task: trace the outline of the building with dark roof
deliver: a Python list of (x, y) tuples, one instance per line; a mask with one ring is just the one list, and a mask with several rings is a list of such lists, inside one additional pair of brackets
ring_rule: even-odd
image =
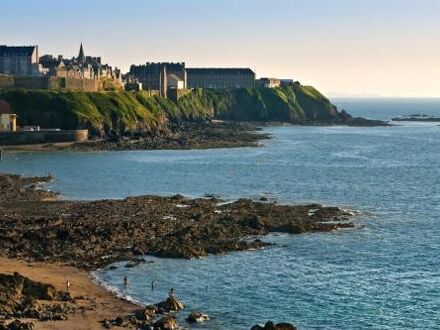
[(80, 49), (78, 57), (78, 62), (82, 64), (85, 64), (86, 62), (86, 58), (84, 52), (82, 43), (81, 42)]
[(158, 63), (150, 63), (148, 62), (144, 65), (132, 65), (130, 68), (129, 76), (136, 79), (143, 87), (143, 89), (150, 90), (155, 90), (160, 92), (160, 95), (166, 97), (168, 93), (168, 89), (186, 89), (187, 83), (187, 73), (185, 67), (185, 63), (170, 63), (166, 62)]
[(45, 73), (49, 76), (62, 78), (93, 79), (105, 78), (114, 79), (120, 79), (120, 70), (116, 68), (114, 70), (109, 64), (102, 64), (101, 57), (94, 57), (85, 55), (83, 46), (81, 42), (79, 53), (77, 58), (74, 57), (70, 59), (63, 58), (63, 56), (54, 57), (51, 55), (45, 55), (40, 58), (40, 63), (42, 66)]
[(228, 89), (245, 88), (255, 87), (255, 72), (248, 68), (188, 68), (187, 71), (188, 88)]
[(38, 46), (12, 46), (0, 45), (0, 74), (5, 74), (19, 76), (40, 76), (41, 74), (39, 64)]
[(281, 86), (281, 80), (277, 78), (261, 78), (256, 80), (256, 85), (257, 87), (272, 88), (276, 88)]

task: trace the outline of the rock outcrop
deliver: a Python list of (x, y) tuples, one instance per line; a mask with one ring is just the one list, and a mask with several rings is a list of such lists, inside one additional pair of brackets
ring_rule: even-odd
[(12, 176), (13, 180), (9, 180), (7, 175), (1, 175), (0, 180), (0, 193), (10, 197), (0, 200), (0, 215), (2, 222), (0, 229), (0, 253), (9, 257), (42, 261), (67, 262), (84, 269), (94, 269), (105, 266), (116, 261), (135, 259), (130, 265), (135, 266), (139, 261), (139, 252), (160, 257), (187, 258), (195, 258), (212, 254), (220, 254), (228, 252), (262, 248), (270, 244), (254, 237), (272, 232), (282, 232), (296, 234), (311, 232), (326, 232), (344, 228), (351, 228), (355, 225), (349, 221), (350, 214), (338, 208), (315, 204), (293, 206), (242, 199), (228, 204), (214, 197), (191, 199), (180, 196), (168, 197), (146, 196), (128, 198), (120, 200), (84, 201), (47, 201), (47, 195), (37, 190), (28, 190), (23, 194), (24, 185), (30, 183), (31, 179)]
[(289, 323), (281, 323), (275, 324), (271, 321), (268, 321), (265, 325), (264, 327), (259, 325), (256, 325), (251, 328), (251, 330), (297, 330), (297, 328), (293, 325)]
[(209, 316), (208, 315), (201, 312), (191, 312), (187, 318), (188, 319), (186, 319), (188, 323), (197, 323), (204, 322), (209, 320)]
[(161, 313), (165, 313), (179, 311), (185, 308), (184, 304), (179, 300), (175, 297), (170, 297), (165, 301), (158, 304), (154, 306), (157, 307), (160, 312)]
[(173, 330), (178, 329), (178, 326), (175, 318), (170, 316), (165, 316), (154, 323), (154, 329), (157, 330)]
[(69, 314), (75, 311), (75, 307), (71, 306), (68, 302), (72, 302), (73, 300), (68, 293), (57, 291), (53, 285), (35, 282), (15, 272), (13, 275), (4, 274), (0, 274), (0, 317), (5, 319), (20, 318), (30, 318), (37, 319), (41, 321), (66, 320)]

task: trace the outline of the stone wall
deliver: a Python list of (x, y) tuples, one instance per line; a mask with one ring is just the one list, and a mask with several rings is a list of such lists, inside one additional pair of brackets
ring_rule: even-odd
[(0, 146), (5, 145), (20, 145), (33, 144), (46, 143), (69, 142), (82, 142), (88, 140), (88, 130), (67, 130), (65, 131), (32, 131), (4, 132), (0, 132)]
[(15, 82), (14, 77), (6, 75), (0, 75), (0, 89), (14, 88), (15, 84)]
[(15, 88), (32, 89), (48, 89), (49, 87), (49, 79), (46, 77), (27, 77), (18, 76), (14, 77), (15, 82)]
[(0, 75), (0, 89), (12, 89), (16, 88), (31, 89), (56, 90), (66, 90), (77, 91), (94, 92), (99, 90), (99, 80), (95, 79), (59, 78), (61, 77), (30, 77), (18, 76)]

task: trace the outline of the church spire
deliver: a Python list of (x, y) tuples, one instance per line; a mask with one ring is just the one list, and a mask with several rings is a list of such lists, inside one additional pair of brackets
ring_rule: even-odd
[(78, 62), (84, 64), (86, 61), (86, 57), (85, 57), (82, 43), (81, 42), (80, 49), (78, 57)]

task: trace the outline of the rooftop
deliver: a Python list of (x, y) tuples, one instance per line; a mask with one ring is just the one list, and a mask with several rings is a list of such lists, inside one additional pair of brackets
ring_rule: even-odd
[(18, 56), (31, 56), (37, 46), (12, 46), (0, 45), (0, 56), (9, 56), (13, 55)]
[(233, 73), (248, 74), (255, 74), (254, 71), (249, 68), (188, 68), (186, 69), (188, 73), (199, 73), (224, 74), (229, 73), (229, 74)]

